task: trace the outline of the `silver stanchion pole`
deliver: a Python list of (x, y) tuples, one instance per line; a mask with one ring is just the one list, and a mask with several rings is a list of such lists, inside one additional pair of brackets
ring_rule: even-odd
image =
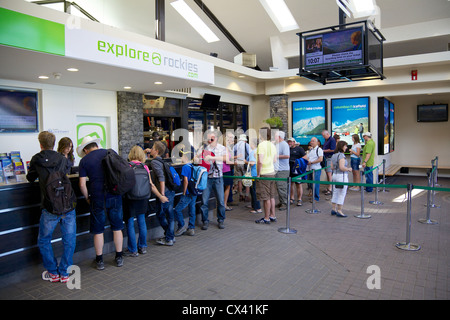
[(411, 251), (417, 251), (421, 249), (420, 245), (416, 244), (412, 244), (410, 243), (411, 231), (411, 215), (412, 197), (411, 193), (412, 193), (413, 186), (412, 184), (408, 184), (408, 189), (407, 210), (407, 219), (406, 238), (406, 242), (396, 244), (396, 247), (402, 250)]
[[(375, 200), (373, 201), (369, 201), (370, 204), (377, 205), (383, 205), (383, 203), (379, 201), (378, 200), (378, 186), (375, 189)], [(379, 167), (377, 167), (376, 170), (377, 182), (376, 180), (377, 186), (379, 182)]]
[[(312, 208), (305, 211), (308, 212), (306, 213), (313, 214), (320, 213), (322, 211), (315, 209), (315, 183), (313, 183), (312, 186)], [(313, 168), (312, 176), (312, 180), (315, 181), (315, 174), (316, 170), (314, 169)]]
[[(418, 222), (425, 224), (429, 224), (433, 225), (438, 224), (438, 222), (434, 220), (430, 219), (431, 213), (431, 208), (430, 204), (431, 200), (431, 190), (428, 190), (427, 193), (427, 206), (426, 204), (427, 210), (427, 214), (426, 219), (419, 219)], [(430, 172), (428, 175), (428, 187), (431, 187), (432, 183), (431, 181), (433, 176)]]
[[(359, 215), (355, 215), (356, 218), (365, 219), (371, 218), (371, 215), (366, 215), (364, 212), (364, 187), (362, 186), (360, 187), (361, 197), (361, 214)], [(364, 183), (364, 171), (360, 171), (361, 179), (361, 183)]]
[[(437, 165), (436, 166), (432, 173), (432, 188), (435, 188), (437, 179)], [(440, 208), (440, 206), (435, 204), (434, 199), (435, 201), (435, 191), (433, 190), (431, 194), (431, 204), (428, 205), (432, 208)], [(437, 164), (437, 159), (436, 158), (436, 162)]]
[(387, 160), (383, 159), (383, 191), (381, 192), (391, 192), (387, 189), (386, 188), (386, 182), (385, 167), (386, 161)]
[(297, 230), (293, 229), (290, 228), (290, 203), (291, 183), (291, 178), (290, 176), (287, 180), (287, 185), (288, 183), (287, 190), (288, 190), (287, 195), (287, 204), (286, 223), (286, 228), (279, 228), (278, 231), (282, 233), (289, 234), (293, 234), (297, 233)]

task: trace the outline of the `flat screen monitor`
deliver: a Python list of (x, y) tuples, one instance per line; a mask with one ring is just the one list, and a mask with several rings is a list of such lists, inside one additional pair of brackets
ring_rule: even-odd
[(387, 99), (382, 97), (378, 99), (378, 135), (377, 139), (378, 143), (378, 155), (384, 155), (390, 153), (390, 137), (391, 133), (390, 126), (390, 110), (391, 102)]
[(0, 133), (23, 132), (38, 132), (38, 92), (34, 90), (30, 90), (7, 88), (0, 88)]
[(390, 148), (390, 152), (393, 152), (395, 149), (395, 107), (394, 103), (390, 102), (390, 144), (389, 142)]
[(443, 122), (448, 121), (448, 104), (433, 104), (431, 105), (418, 105), (417, 108), (417, 122)]
[(217, 110), (219, 106), (220, 96), (211, 94), (205, 93), (203, 97), (201, 105), (201, 109), (208, 110), (216, 111)]
[(331, 125), (332, 135), (337, 134), (339, 135), (342, 141), (346, 141), (348, 145), (353, 145), (352, 136), (354, 133), (359, 135), (361, 145), (365, 144), (363, 137), (363, 133), (369, 131), (369, 97), (361, 97), (357, 98), (347, 98), (331, 99)]
[(322, 136), (322, 131), (326, 129), (327, 101), (328, 100), (323, 99), (319, 100), (297, 101), (292, 102), (292, 122), (293, 133), (292, 135), (298, 144), (305, 146), (310, 142), (311, 138), (315, 137), (323, 143), (325, 142)]
[(311, 71), (326, 69), (333, 69), (343, 66), (364, 65), (364, 34), (363, 27), (357, 27), (316, 34), (304, 37), (304, 69)]

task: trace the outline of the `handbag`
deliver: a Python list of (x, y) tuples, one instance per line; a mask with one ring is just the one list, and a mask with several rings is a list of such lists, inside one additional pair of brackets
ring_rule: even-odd
[[(242, 182), (243, 186), (247, 187), (251, 187), (253, 182), (253, 180), (251, 179), (242, 179)], [(247, 167), (247, 170), (245, 174), (244, 173), (244, 177), (252, 177), (250, 169), (251, 166), (249, 164)]]

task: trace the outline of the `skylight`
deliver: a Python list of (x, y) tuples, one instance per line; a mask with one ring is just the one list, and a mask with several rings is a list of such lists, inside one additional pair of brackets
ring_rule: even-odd
[(178, 0), (170, 3), (175, 10), (199, 33), (208, 43), (215, 42), (220, 40), (214, 33), (201, 19), (183, 0)]
[(291, 31), (299, 28), (299, 27), (293, 16), (291, 12), (287, 6), (284, 0), (259, 0), (262, 5), (272, 20), (279, 30), (281, 32)]

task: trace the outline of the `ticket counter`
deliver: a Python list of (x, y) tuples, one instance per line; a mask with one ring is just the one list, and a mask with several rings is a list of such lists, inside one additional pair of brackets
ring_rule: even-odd
[[(37, 241), (41, 211), (40, 206), (40, 191), (38, 182), (30, 183), (0, 184), (0, 276), (33, 266), (42, 265), (42, 260), (37, 245)], [(77, 264), (77, 259), (84, 259), (88, 256), (94, 258), (93, 239), (89, 231), (89, 206), (80, 192), (78, 175), (71, 175), (70, 179), (77, 198), (76, 216), (77, 228), (76, 248), (73, 262)], [(156, 200), (154, 194), (150, 200), (147, 221), (147, 227), (149, 231), (148, 240), (162, 235), (163, 231), (156, 216)], [(62, 249), (60, 228), (57, 227), (53, 235), (53, 247), (56, 258), (61, 255)], [(107, 248), (112, 241), (112, 234), (109, 230), (109, 224), (107, 219), (105, 234), (105, 245), (104, 254), (108, 253)], [(175, 204), (176, 205), (182, 192), (181, 187), (176, 191)], [(201, 196), (197, 200), (197, 214), (200, 214)], [(215, 199), (210, 198), (210, 209), (215, 208)], [(177, 172), (181, 173), (181, 166), (175, 166)], [(186, 208), (183, 217), (188, 217)], [(127, 236), (125, 227), (123, 237)], [(124, 248), (126, 248), (126, 239), (124, 239)], [(201, 216), (197, 216), (197, 220), (201, 220)]]

